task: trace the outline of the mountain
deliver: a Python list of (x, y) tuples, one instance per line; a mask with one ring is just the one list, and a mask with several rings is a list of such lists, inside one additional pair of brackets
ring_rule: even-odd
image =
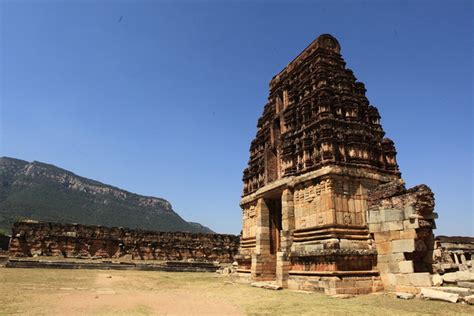
[(138, 195), (121, 189), (79, 176), (69, 171), (47, 164), (39, 162), (29, 162), (12, 158), (0, 157), (0, 230), (9, 231), (12, 223), (18, 219), (26, 218), (35, 220), (68, 223), (77, 223), (89, 225), (97, 225), (159, 231), (183, 231), (205, 233), (213, 233), (210, 229), (200, 224), (186, 221), (173, 211), (171, 204), (166, 199)]

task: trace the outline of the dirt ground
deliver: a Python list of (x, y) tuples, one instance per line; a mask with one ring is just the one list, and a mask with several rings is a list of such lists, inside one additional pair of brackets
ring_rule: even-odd
[(0, 315), (193, 315), (235, 315), (258, 314), (295, 315), (342, 315), (353, 314), (376, 315), (426, 314), (451, 315), (457, 314), (474, 315), (474, 307), (460, 304), (455, 304), (417, 299), (408, 301), (400, 300), (389, 294), (375, 294), (346, 299), (339, 299), (316, 293), (305, 293), (285, 290), (279, 291), (265, 290), (231, 282), (229, 278), (219, 277), (211, 273), (185, 273), (134, 271), (19, 269), (0, 268)]

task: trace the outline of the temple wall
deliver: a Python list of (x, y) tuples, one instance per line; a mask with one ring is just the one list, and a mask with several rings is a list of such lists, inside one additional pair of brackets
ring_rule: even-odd
[(390, 290), (416, 292), (418, 287), (432, 286), (431, 276), (432, 270), (434, 243), (433, 230), (435, 226), (434, 219), (438, 216), (434, 212), (434, 196), (430, 189), (424, 185), (417, 186), (411, 189), (406, 189), (402, 180), (398, 180), (378, 187), (369, 194), (369, 214), (368, 218), (369, 230), (373, 235), (377, 251), (377, 267), (380, 273), (385, 289)]
[(181, 232), (156, 232), (96, 226), (88, 226), (73, 224), (45, 223), (37, 222), (16, 222), (12, 229), (12, 236), (9, 247), (10, 256), (15, 257), (48, 256), (54, 256), (68, 258), (111, 258), (127, 260), (184, 260), (207, 261), (218, 261), (222, 263), (232, 263), (239, 247), (239, 236), (219, 234), (201, 234)]

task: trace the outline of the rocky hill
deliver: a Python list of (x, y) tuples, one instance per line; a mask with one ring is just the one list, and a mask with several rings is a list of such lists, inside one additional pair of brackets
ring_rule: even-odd
[(174, 212), (170, 203), (164, 199), (160, 198), (143, 196), (76, 175), (73, 173), (55, 166), (39, 162), (29, 162), (12, 158), (0, 157), (0, 230), (9, 231), (12, 223), (18, 219), (26, 218), (35, 220), (92, 225), (114, 226), (157, 231), (181, 231), (211, 233), (210, 229), (197, 223), (187, 222)]

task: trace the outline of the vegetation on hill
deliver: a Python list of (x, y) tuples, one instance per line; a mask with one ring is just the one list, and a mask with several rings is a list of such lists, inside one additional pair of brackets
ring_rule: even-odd
[(0, 157), (0, 230), (9, 230), (14, 221), (27, 218), (35, 220), (68, 223), (77, 223), (89, 225), (97, 225), (159, 231), (183, 231), (208, 233), (212, 231), (208, 228), (196, 223), (187, 222), (174, 212), (170, 203), (164, 199), (160, 198), (143, 196), (125, 191), (118, 188), (78, 176), (73, 173), (55, 166), (38, 162), (30, 162), (6, 157)]

